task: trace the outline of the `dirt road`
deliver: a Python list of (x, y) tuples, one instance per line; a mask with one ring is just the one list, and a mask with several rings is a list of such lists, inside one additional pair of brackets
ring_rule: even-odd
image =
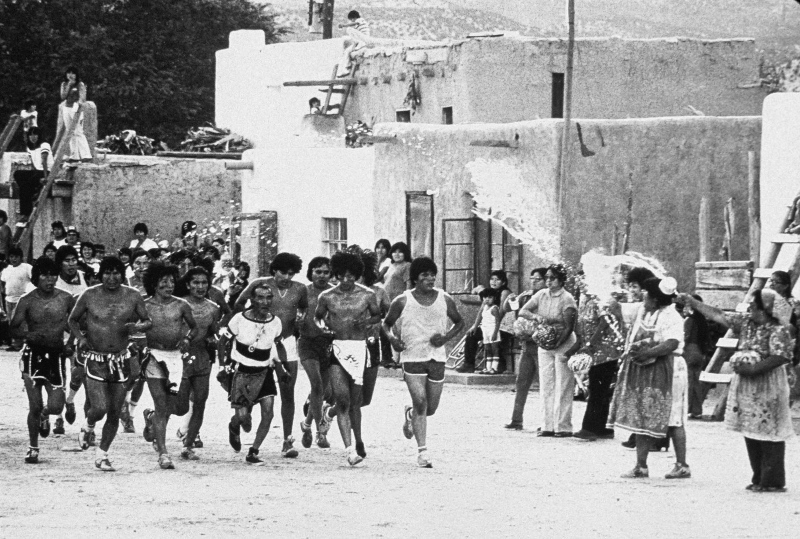
[[(331, 431), (332, 450), (300, 449), (299, 459), (288, 460), (280, 458), (279, 413), (260, 454), (268, 460), (264, 467), (250, 466), (228, 446), (226, 426), (230, 413), (220, 387), (214, 382), (202, 434), (205, 445), (198, 463), (178, 460), (180, 445), (175, 438), (176, 420), (169, 422), (169, 445), (178, 469), (169, 472), (158, 469), (155, 453), (139, 434), (119, 434), (110, 451), (117, 473), (100, 473), (93, 468), (94, 452), (62, 452), (61, 448), (75, 448), (82, 412), (63, 438), (50, 437), (40, 442), (41, 463), (29, 466), (22, 461), (28, 444), (25, 426), (26, 403), (15, 355), (1, 352), (0, 367), (0, 537), (65, 536), (75, 534), (152, 537), (196, 536), (389, 537), (800, 537), (800, 444), (794, 439), (787, 445), (788, 494), (757, 494), (743, 490), (750, 477), (743, 439), (717, 423), (691, 422), (688, 428), (688, 458), (694, 478), (670, 482), (662, 477), (673, 465), (673, 454), (651, 454), (649, 480), (620, 480), (619, 475), (633, 466), (635, 453), (620, 447), (619, 440), (596, 442), (536, 438), (534, 432), (539, 417), (538, 394), (531, 393), (525, 431), (507, 433), (501, 426), (510, 416), (512, 389), (446, 385), (440, 410), (429, 422), (429, 445), (435, 468), (422, 470), (415, 467), (415, 447), (401, 434), (402, 406), (409, 401), (404, 384), (398, 379), (380, 377), (374, 403), (364, 410), (364, 435), (368, 457), (356, 470), (347, 466), (336, 426)], [(298, 386), (298, 409), (309, 387), (301, 371)], [(573, 423), (578, 427), (585, 405), (576, 402)], [(143, 419), (137, 411), (136, 426), (140, 433)], [(252, 434), (242, 434), (245, 448)], [(139, 413), (150, 399), (144, 398)]]

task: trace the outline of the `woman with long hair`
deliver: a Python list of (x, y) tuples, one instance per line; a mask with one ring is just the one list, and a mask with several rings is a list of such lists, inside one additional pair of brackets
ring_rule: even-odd
[(40, 127), (33, 127), (29, 128), (26, 139), (26, 146), (32, 168), (28, 170), (16, 170), (13, 178), (19, 187), (20, 215), (19, 221), (24, 222), (30, 215), (40, 190), (42, 182), (53, 166), (54, 162), (51, 146), (42, 139)]

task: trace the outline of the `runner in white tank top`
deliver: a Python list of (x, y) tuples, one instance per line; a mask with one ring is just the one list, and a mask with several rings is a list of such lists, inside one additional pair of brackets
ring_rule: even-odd
[[(447, 355), (444, 345), (464, 328), (464, 323), (452, 298), (442, 290), (433, 287), (439, 269), (431, 258), (421, 257), (413, 260), (410, 267), (410, 278), (414, 288), (395, 298), (384, 321), (383, 328), (395, 350), (401, 353), (401, 362), (412, 401), (412, 406), (406, 406), (403, 433), (409, 439), (415, 436), (418, 446), (417, 466), (425, 468), (432, 468), (426, 445), (427, 417), (433, 415), (438, 407), (443, 387), (445, 364)], [(447, 330), (448, 322), (454, 324)]]

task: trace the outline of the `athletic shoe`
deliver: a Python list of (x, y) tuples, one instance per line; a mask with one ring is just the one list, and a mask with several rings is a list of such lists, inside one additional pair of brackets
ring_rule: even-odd
[(164, 453), (159, 455), (159, 459), (158, 460), (160, 468), (164, 470), (173, 469), (175, 468), (173, 463), (170, 458), (168, 454)]
[(538, 428), (536, 432), (536, 436), (539, 437), (554, 437), (556, 432), (552, 431), (543, 430), (540, 428)]
[(355, 446), (356, 450), (356, 452), (360, 457), (365, 458), (367, 456), (363, 442), (356, 442)]
[(245, 459), (247, 463), (252, 464), (258, 465), (264, 463), (264, 461), (258, 457), (259, 450), (251, 447), (248, 452), (248, 454)]
[(350, 466), (354, 466), (362, 462), (363, 461), (363, 457), (362, 457), (355, 452), (354, 451), (349, 454), (348, 453), (347, 459), (348, 463)]
[(322, 449), (326, 449), (330, 448), (330, 444), (327, 439), (326, 435), (321, 433), (322, 432), (318, 432), (316, 438), (316, 443), (318, 447)]
[(630, 471), (619, 476), (622, 478), (649, 478), (649, 468), (636, 466)]
[(249, 413), (241, 420), (240, 425), (241, 423), (241, 428), (244, 432), (248, 433), (251, 431), (252, 427), (252, 415)]
[(293, 448), (293, 443), (294, 439), (290, 436), (284, 440), (281, 452), (284, 459), (285, 458), (296, 458), (299, 454), (297, 450)]
[(523, 430), (523, 424), (521, 423), (515, 422), (513, 421), (504, 425), (504, 428), (510, 430)]
[(96, 438), (95, 431), (90, 429), (88, 439), (88, 443), (90, 447), (95, 447), (96, 445)]
[(74, 402), (72, 403), (65, 403), (65, 419), (69, 424), (73, 424), (76, 418), (76, 412)]
[(155, 435), (153, 428), (153, 419), (154, 411), (148, 408), (143, 411), (143, 415), (145, 423), (145, 426), (143, 430), (143, 436), (146, 442), (153, 442)]
[(49, 436), (50, 432), (50, 427), (49, 416), (44, 414), (40, 416), (39, 430), (38, 428), (40, 437), (45, 438)]
[(179, 440), (183, 442), (185, 440), (186, 434), (181, 432), (180, 428), (178, 428), (176, 432), (176, 436)]
[(691, 473), (689, 465), (683, 465), (676, 463), (673, 469), (665, 475), (665, 479), (674, 479), (691, 478)]
[(90, 446), (90, 438), (93, 433), (93, 431), (85, 429), (86, 428), (81, 428), (78, 438), (80, 447), (83, 450), (87, 450)]
[(232, 420), (229, 424), (229, 443), (236, 453), (240, 452), (241, 448), (240, 429), (238, 425), (234, 427)]
[(573, 436), (573, 433), (568, 431), (558, 431), (560, 432), (555, 432), (553, 436), (556, 438), (568, 438)]
[(433, 468), (432, 463), (427, 454), (427, 451), (423, 451), (418, 453), (417, 462), (418, 467), (423, 468)]
[(590, 441), (596, 441), (599, 437), (592, 432), (587, 430), (581, 429), (580, 431), (573, 433), (573, 437), (583, 440)]
[(113, 472), (117, 470), (112, 466), (108, 457), (103, 458), (95, 460), (95, 465), (98, 470), (105, 472)]
[(54, 435), (58, 435), (60, 436), (65, 434), (64, 421), (62, 417), (58, 417), (55, 422), (55, 424), (52, 432), (53, 432)]
[(301, 443), (304, 448), (310, 448), (312, 444), (313, 438), (312, 430), (311, 425), (307, 425), (303, 419), (300, 423), (300, 428), (302, 432)]
[(195, 438), (194, 445), (193, 443), (194, 448), (203, 448), (204, 446), (203, 442), (200, 437), (199, 432)]
[(622, 446), (629, 449), (635, 449), (636, 445), (635, 436), (631, 434), (631, 437), (627, 440), (623, 442), (621, 442), (621, 446)]
[(307, 399), (304, 404), (303, 407), (303, 416), (308, 418), (310, 406), (310, 399)]
[(191, 460), (193, 461), (200, 460), (200, 457), (194, 452), (192, 448), (188, 447), (184, 447), (181, 452), (180, 455), (183, 460)]
[(404, 436), (408, 439), (412, 439), (414, 435), (413, 431), (413, 427), (411, 419), (411, 412), (412, 408), (410, 405), (406, 405), (404, 409), (404, 421), (402, 429)]
[(39, 449), (30, 447), (27, 452), (24, 461), (30, 464), (34, 464), (39, 462)]
[(322, 411), (322, 418), (320, 422), (319, 429), (319, 433), (325, 435), (329, 432), (332, 422), (332, 418), (327, 414), (331, 407), (328, 403), (324, 403)]

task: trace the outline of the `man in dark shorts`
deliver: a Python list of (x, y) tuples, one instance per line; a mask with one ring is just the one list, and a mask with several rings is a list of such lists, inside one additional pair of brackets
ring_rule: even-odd
[[(24, 383), (29, 402), (28, 425), (30, 445), (25, 458), (25, 463), (37, 463), (39, 457), (38, 436), (47, 437), (50, 430), (48, 416), (61, 414), (65, 399), (64, 391), (66, 380), (66, 352), (62, 334), (68, 329), (67, 320), (75, 302), (71, 295), (54, 287), (60, 269), (50, 258), (43, 256), (36, 261), (32, 269), (32, 279), (37, 288), (21, 297), (10, 323), (11, 331), (17, 331), (25, 341), (20, 364)], [(48, 394), (47, 407), (43, 406), (42, 391), (43, 386)]]
[(281, 415), (284, 439), (282, 453), (285, 458), (294, 458), (298, 456), (297, 450), (293, 448), (292, 425), (294, 421), (295, 407), (294, 389), (298, 371), (298, 358), (295, 339), (296, 319), (306, 311), (308, 306), (307, 289), (305, 285), (291, 280), (302, 268), (302, 261), (297, 255), (290, 253), (278, 253), (270, 264), (271, 277), (254, 279), (241, 294), (235, 304), (234, 312), (242, 311), (255, 288), (262, 283), (266, 283), (273, 291), (274, 297), (271, 310), (281, 320), (282, 326), (281, 342), (276, 343), (279, 353), (285, 353), (287, 357), (287, 372), (291, 375), (278, 383), (281, 400)]
[[(125, 265), (117, 257), (106, 257), (101, 262), (98, 274), (102, 285), (88, 289), (80, 296), (69, 318), (69, 327), (78, 344), (78, 352), (85, 359), (87, 396), (91, 403), (85, 427), (81, 429), (81, 448), (88, 449), (89, 426), (106, 416), (101, 441), (96, 451), (95, 466), (102, 471), (115, 471), (108, 458), (108, 450), (118, 430), (121, 409), (126, 395), (126, 383), (130, 375), (129, 335), (138, 331), (147, 331), (152, 325), (141, 295), (134, 289), (122, 285), (125, 275)], [(80, 320), (85, 316), (86, 334), (81, 331)]]
[(375, 292), (357, 282), (364, 272), (363, 262), (358, 255), (346, 252), (336, 252), (331, 259), (331, 271), (339, 281), (338, 285), (319, 295), (315, 316), (316, 323), (331, 333), (334, 338), (330, 370), (330, 377), (337, 413), (337, 421), (346, 450), (348, 463), (353, 466), (361, 462), (365, 453), (362, 446), (361, 455), (353, 444), (351, 433), (360, 440), (361, 416), (361, 395), (364, 371), (367, 360), (367, 348), (368, 326), (380, 322), (380, 311)]
[[(144, 273), (144, 285), (149, 297), (144, 303), (152, 323), (151, 328), (146, 332), (148, 351), (142, 370), (154, 403), (154, 410), (144, 409), (145, 427), (143, 433), (146, 441), (154, 443), (154, 447), (159, 454), (158, 461), (161, 469), (175, 469), (166, 447), (166, 431), (169, 415), (184, 415), (189, 409), (189, 397), (192, 386), (189, 379), (185, 374), (184, 356), (198, 331), (189, 303), (172, 295), (178, 275), (178, 267), (153, 261)], [(183, 328), (188, 327), (188, 332)]]
[(312, 282), (307, 285), (308, 307), (305, 315), (300, 322), (299, 337), (297, 343), (298, 354), (311, 386), (308, 415), (300, 422), (300, 428), (303, 433), (302, 442), (303, 447), (308, 448), (312, 445), (312, 431), (311, 424), (312, 418), (316, 425), (317, 433), (316, 444), (321, 448), (330, 448), (326, 435), (330, 427), (330, 421), (323, 412), (323, 406), (326, 389), (329, 385), (328, 370), (330, 365), (331, 343), (333, 339), (314, 323), (313, 313), (315, 312), (319, 295), (330, 288), (330, 260), (326, 257), (316, 257), (308, 264), (307, 279)]
[[(444, 345), (462, 330), (464, 323), (452, 298), (442, 290), (434, 288), (438, 268), (431, 258), (420, 257), (413, 260), (410, 267), (410, 278), (414, 288), (395, 298), (384, 321), (384, 329), (396, 351), (401, 352), (401, 364), (404, 371), (404, 376), (412, 401), (412, 406), (405, 406), (404, 436), (409, 439), (415, 436), (418, 446), (417, 465), (426, 469), (433, 467), (426, 448), (427, 417), (433, 415), (438, 407), (442, 393), (447, 355)], [(399, 322), (402, 328), (402, 339), (395, 335), (392, 327)], [(453, 324), (447, 329), (448, 322)]]

